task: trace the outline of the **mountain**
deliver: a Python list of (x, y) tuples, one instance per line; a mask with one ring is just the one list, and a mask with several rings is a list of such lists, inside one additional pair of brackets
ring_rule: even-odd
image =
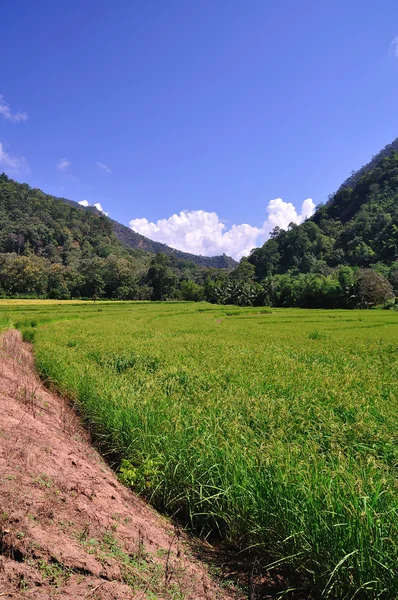
[(112, 253), (128, 255), (127, 251), (114, 234), (110, 220), (97, 210), (87, 211), (75, 203), (46, 194), (25, 184), (17, 183), (3, 174), (0, 178), (0, 254), (14, 252), (20, 255), (30, 254), (51, 259), (58, 254), (65, 263), (64, 253), (68, 254), (66, 262), (72, 260), (72, 256), (81, 257), (92, 255), (103, 257)]
[[(132, 249), (141, 250), (154, 254), (162, 253), (181, 261), (187, 261), (203, 267), (225, 269), (232, 269), (238, 264), (234, 259), (224, 254), (222, 255), (210, 257), (188, 253), (173, 248), (159, 242), (154, 241), (134, 231), (128, 227), (108, 217), (108, 221), (111, 223), (114, 234), (121, 243)], [(82, 210), (93, 212), (99, 212), (93, 206), (84, 207), (73, 201), (66, 199), (60, 198), (65, 202)]]
[(385, 269), (397, 264), (398, 254), (398, 140), (395, 140), (357, 172), (349, 177), (325, 205), (319, 206), (312, 217), (299, 226), (291, 224), (287, 231), (276, 229), (262, 247), (254, 250), (249, 258), (249, 262), (254, 266), (257, 281), (274, 274), (324, 273), (329, 274), (331, 269), (342, 265), (365, 268), (384, 265)]
[(139, 235), (111, 219), (93, 207), (85, 208), (72, 201), (46, 194), (25, 184), (18, 183), (3, 174), (0, 178), (0, 295), (10, 296), (31, 294), (58, 298), (81, 297), (100, 297), (124, 299), (157, 299), (159, 288), (161, 298), (194, 299), (203, 297), (202, 285), (207, 277), (214, 277), (215, 266), (225, 271), (236, 263), (225, 256), (209, 258), (197, 256), (177, 251)]
[(161, 253), (174, 257), (179, 260), (189, 261), (201, 266), (225, 269), (229, 269), (233, 268), (238, 264), (235, 260), (225, 254), (217, 256), (211, 257), (196, 255), (178, 250), (170, 247), (162, 243), (154, 241), (111, 219), (114, 233), (121, 242), (131, 248), (144, 250), (153, 253)]

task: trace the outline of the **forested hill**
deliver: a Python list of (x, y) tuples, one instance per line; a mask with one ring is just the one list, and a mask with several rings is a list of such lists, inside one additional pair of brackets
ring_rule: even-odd
[[(40, 240), (40, 231), (46, 232), (51, 231), (55, 236), (53, 241), (59, 246), (63, 246), (62, 235), (59, 235), (63, 225), (67, 223), (72, 224), (72, 235), (78, 235), (77, 239), (87, 238), (91, 243), (91, 237), (96, 247), (99, 242), (98, 234), (105, 245), (117, 246), (117, 240), (123, 245), (131, 249), (153, 254), (162, 253), (172, 257), (178, 261), (188, 261), (200, 266), (226, 269), (230, 269), (237, 265), (236, 261), (224, 254), (219, 256), (209, 257), (183, 252), (161, 243), (154, 241), (107, 217), (92, 207), (86, 208), (71, 200), (55, 197), (44, 193), (40, 190), (31, 188), (26, 184), (19, 184), (3, 174), (0, 178), (0, 206), (2, 231), (0, 237), (0, 253), (14, 250), (16, 245), (10, 242), (12, 235), (23, 235), (29, 248), (32, 241), (32, 247), (46, 246), (45, 239)], [(18, 213), (27, 201), (24, 217), (21, 222), (22, 215)], [(61, 204), (69, 205), (73, 210), (67, 210)], [(3, 241), (7, 236), (11, 236), (4, 245)], [(39, 221), (44, 226), (37, 228)], [(31, 236), (32, 231), (36, 231), (36, 235)]]
[[(357, 174), (351, 177), (352, 187), (346, 181), (326, 204), (318, 207), (313, 217), (299, 226), (291, 224), (287, 231), (275, 229), (270, 238), (262, 247), (254, 250), (249, 258), (249, 262), (255, 267), (255, 274), (258, 281), (274, 274), (291, 273), (289, 274), (310, 273), (330, 274), (330, 269), (343, 265), (366, 268), (373, 266), (386, 273), (392, 265), (397, 265), (398, 253), (398, 153), (394, 151), (387, 153), (383, 149), (378, 161), (374, 159)], [(394, 146), (398, 146), (398, 142), (394, 142), (390, 149)]]
[(63, 262), (67, 264), (88, 256), (106, 256), (111, 252), (119, 255), (128, 253), (114, 234), (110, 220), (96, 210), (84, 210), (79, 205), (45, 194), (41, 190), (32, 188), (26, 184), (19, 184), (3, 174), (0, 178), (0, 253), (16, 253), (21, 256), (31, 254), (51, 259), (59, 254)]
[(227, 273), (226, 269), (209, 268), (214, 264), (225, 267), (230, 265), (227, 257), (221, 257), (213, 263), (205, 258), (174, 251), (131, 232), (137, 242), (136, 247), (126, 239), (126, 230), (93, 207), (85, 208), (74, 202), (48, 195), (25, 184), (19, 184), (3, 174), (0, 178), (0, 296), (34, 295), (61, 299), (83, 297), (100, 297), (122, 299), (203, 299), (203, 282), (208, 278), (215, 278), (220, 271)]

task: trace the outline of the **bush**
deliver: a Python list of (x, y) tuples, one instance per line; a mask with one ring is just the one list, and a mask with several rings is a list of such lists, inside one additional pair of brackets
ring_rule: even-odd
[(62, 300), (70, 299), (70, 293), (65, 289), (54, 288), (49, 291), (48, 296), (49, 299), (53, 299)]
[(383, 309), (388, 310), (398, 310), (398, 298), (396, 297), (394, 298), (389, 298), (388, 301), (387, 299), (383, 305)]
[(357, 291), (358, 307), (363, 308), (367, 308), (376, 305), (380, 305), (394, 298), (392, 287), (387, 279), (377, 272), (371, 269), (364, 269), (359, 271), (357, 283)]

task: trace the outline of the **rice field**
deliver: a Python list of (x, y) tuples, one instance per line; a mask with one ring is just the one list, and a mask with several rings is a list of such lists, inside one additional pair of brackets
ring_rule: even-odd
[(313, 598), (372, 598), (395, 599), (398, 595), (398, 313), (387, 311), (336, 311), (222, 307), (200, 303), (33, 303), (0, 302), (0, 327), (18, 326), (26, 339), (33, 342), (38, 369), (41, 376), (76, 404), (97, 443), (119, 471), (121, 479), (162, 511), (179, 519), (204, 537), (217, 536), (256, 555), (263, 565), (281, 565), (295, 582), (299, 581)]

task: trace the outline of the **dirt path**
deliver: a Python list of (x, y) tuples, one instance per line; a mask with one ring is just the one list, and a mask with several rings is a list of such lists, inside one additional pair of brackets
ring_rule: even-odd
[(120, 484), (113, 473), (90, 444), (77, 419), (62, 400), (44, 388), (34, 372), (32, 355), (28, 346), (22, 342), (19, 331), (7, 331), (0, 340), (0, 598), (43, 599), (52, 598), (104, 600), (119, 599), (236, 599), (239, 595), (222, 587), (210, 577), (207, 567), (193, 557), (186, 539), (173, 526)]

